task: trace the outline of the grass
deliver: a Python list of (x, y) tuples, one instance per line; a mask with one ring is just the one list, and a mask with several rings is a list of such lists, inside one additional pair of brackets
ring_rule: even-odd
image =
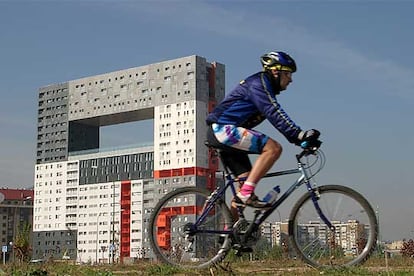
[(98, 266), (82, 265), (76, 265), (65, 263), (56, 263), (34, 264), (12, 265), (0, 266), (0, 276), (41, 276), (45, 275), (68, 276), (102, 276), (123, 275), (127, 276), (131, 275), (182, 275), (252, 275), (256, 276), (267, 275), (301, 275), (305, 276), (320, 275), (385, 275), (387, 276), (414, 275), (414, 259), (410, 258), (396, 257), (389, 259), (377, 257), (372, 257), (363, 265), (355, 267), (336, 269), (328, 269), (318, 270), (305, 265), (304, 263), (298, 260), (283, 259), (273, 260), (249, 261), (244, 259), (234, 260), (228, 263), (225, 262), (219, 266), (213, 268), (201, 270), (194, 270), (184, 269), (163, 264), (146, 262), (141, 262), (131, 265), (102, 265)]

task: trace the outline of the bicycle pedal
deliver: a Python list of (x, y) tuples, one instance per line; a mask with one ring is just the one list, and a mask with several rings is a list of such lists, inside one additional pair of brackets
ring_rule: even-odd
[(249, 253), (253, 252), (253, 248), (249, 247), (245, 246), (247, 247), (243, 247), (239, 250), (244, 253)]
[(233, 203), (235, 207), (240, 207), (245, 208), (247, 205), (244, 203), (239, 203), (234, 201), (231, 203)]
[(235, 203), (234, 206), (236, 207), (240, 207), (244, 208), (248, 207), (252, 209), (254, 209), (255, 212), (262, 213), (260, 212), (265, 211), (271, 208), (273, 206), (259, 207), (251, 206), (244, 203)]
[(245, 202), (244, 202), (237, 196), (234, 197), (232, 201), (232, 206), (234, 203), (234, 206), (243, 208), (248, 207), (258, 210), (266, 210), (271, 208), (272, 206), (271, 204), (263, 201), (259, 200), (255, 194), (251, 194), (249, 199)]
[(238, 256), (240, 256), (244, 253), (249, 253), (253, 252), (253, 248), (252, 248), (248, 246), (243, 246), (239, 244), (236, 244), (232, 247), (234, 248), (236, 252), (234, 253)]
[(223, 244), (225, 242), (226, 236), (225, 235), (221, 235), (218, 237), (218, 241), (217, 239), (218, 244)]

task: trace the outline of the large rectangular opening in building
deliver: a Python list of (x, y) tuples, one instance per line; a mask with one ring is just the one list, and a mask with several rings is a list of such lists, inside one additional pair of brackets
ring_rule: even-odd
[(154, 137), (154, 119), (148, 119), (146, 120), (136, 121), (100, 127), (100, 142), (99, 149), (112, 148), (128, 148), (145, 145), (153, 145)]

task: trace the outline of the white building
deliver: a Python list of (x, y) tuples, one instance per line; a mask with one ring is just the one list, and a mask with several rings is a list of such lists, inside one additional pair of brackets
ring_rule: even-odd
[[(35, 258), (70, 258), (82, 262), (112, 262), (125, 258), (152, 258), (147, 232), (149, 215), (159, 198), (175, 187), (186, 185), (213, 187), (215, 183), (215, 172), (219, 163), (210, 154), (204, 144), (206, 132), (205, 117), (219, 99), (224, 98), (224, 65), (206, 62), (204, 58), (196, 55), (182, 58), (46, 86), (39, 89), (37, 160), (35, 168), (34, 234), (33, 253)], [(99, 148), (99, 127), (148, 119), (153, 119), (154, 142), (150, 145), (107, 151)]]

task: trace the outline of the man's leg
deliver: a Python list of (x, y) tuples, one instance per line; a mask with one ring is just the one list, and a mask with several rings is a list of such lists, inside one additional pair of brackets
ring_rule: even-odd
[[(269, 138), (264, 147), (262, 152), (257, 159), (248, 175), (248, 177), (241, 188), (238, 194), (239, 199), (243, 202), (254, 207), (264, 207), (264, 203), (260, 204), (250, 204), (249, 201), (250, 196), (254, 193), (255, 188), (257, 184), (260, 180), (269, 170), (279, 158), (282, 152), (282, 148), (280, 144), (272, 139)], [(252, 197), (253, 201), (258, 200), (253, 198)]]
[[(235, 222), (238, 221), (239, 218), (237, 206), (235, 202), (234, 201), (234, 197), (231, 201), (231, 206), (230, 210)], [(237, 176), (239, 177), (237, 178), (243, 178), (248, 176), (250, 172), (246, 172)], [(240, 182), (237, 188), (236, 192), (238, 193), (240, 190), (244, 182), (245, 181), (241, 182)]]
[[(239, 203), (243, 203), (257, 208), (264, 207), (265, 204), (255, 197), (250, 200), (250, 195), (254, 194), (255, 187), (259, 180), (264, 176), (277, 160), (280, 156), (282, 152), (282, 148), (280, 144), (264, 134), (257, 131), (231, 125), (223, 125), (213, 124), (211, 129), (215, 140), (219, 143), (239, 150), (246, 151), (246, 153), (255, 153), (260, 154), (252, 168), (245, 170), (244, 171), (249, 171), (248, 176), (241, 189), (237, 194), (237, 198), (234, 199)], [(259, 204), (251, 204), (247, 201), (257, 202)], [(242, 174), (243, 170), (239, 171), (238, 175)], [(238, 171), (231, 169), (234, 172)]]
[(249, 182), (257, 184), (259, 181), (270, 169), (279, 158), (282, 152), (282, 146), (277, 142), (270, 138), (269, 138), (262, 152), (258, 157), (253, 166), (253, 167), (246, 180), (246, 182)]

